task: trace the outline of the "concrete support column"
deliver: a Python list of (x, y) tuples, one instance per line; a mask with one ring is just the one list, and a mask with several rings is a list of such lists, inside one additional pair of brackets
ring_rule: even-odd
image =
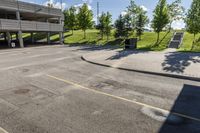
[(63, 45), (62, 32), (59, 32), (59, 34), (60, 44)]
[(9, 47), (11, 47), (11, 36), (10, 32), (6, 32), (6, 39)]
[(20, 26), (20, 30), (18, 32), (18, 36), (20, 47), (23, 48), (24, 46), (24, 44), (22, 36), (21, 23), (20, 12), (18, 10), (16, 13), (16, 17), (18, 21), (19, 19), (20, 24), (19, 22)]
[(20, 31), (22, 30), (18, 31), (18, 36), (20, 47), (23, 48), (24, 46), (24, 44), (22, 36), (22, 31)]
[(31, 43), (34, 44), (34, 34), (35, 33), (31, 32)]
[(18, 33), (16, 33), (16, 40), (18, 40)]
[[(63, 37), (63, 31), (61, 32), (59, 32), (60, 44), (63, 45), (64, 44), (63, 41), (64, 40)], [(59, 20), (59, 24), (62, 24), (62, 20), (60, 16)]]
[[(47, 43), (50, 44), (51, 43), (50, 36), (51, 35), (49, 31), (47, 33)], [(47, 24), (49, 22), (48, 18), (47, 20), (46, 18)]]
[(50, 32), (47, 32), (47, 43), (50, 44), (51, 43), (50, 36), (51, 35)]
[(4, 40), (6, 43), (7, 40), (6, 33), (2, 33), (4, 34)]

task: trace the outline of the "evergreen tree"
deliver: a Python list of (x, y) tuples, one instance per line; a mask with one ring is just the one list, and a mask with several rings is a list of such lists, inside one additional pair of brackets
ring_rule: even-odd
[(77, 22), (78, 24), (77, 19), (76, 8), (72, 6), (72, 8), (71, 6), (68, 10), (64, 11), (65, 21), (65, 27), (71, 30), (72, 30), (72, 34), (73, 36), (73, 32), (76, 27), (77, 27)]
[(109, 37), (111, 33), (112, 27), (112, 15), (108, 12), (107, 12), (105, 20), (105, 33), (107, 37), (107, 40), (109, 40)]
[(133, 19), (130, 12), (126, 11), (126, 13), (123, 17), (124, 19), (125, 27), (128, 33), (128, 37), (129, 36), (129, 32), (132, 31), (134, 31), (134, 29), (133, 25), (136, 25), (132, 23), (134, 22), (132, 21)]
[(139, 14), (138, 13), (136, 24), (136, 33), (137, 31), (136, 35), (139, 36), (139, 40), (141, 40), (141, 37), (144, 31), (145, 24), (146, 25), (149, 21), (148, 16), (145, 14), (148, 13), (141, 8), (140, 9)]
[(125, 20), (121, 14), (119, 17), (115, 22), (115, 26), (116, 30), (115, 35), (116, 38), (121, 37), (128, 37), (128, 32), (125, 25)]
[(53, 8), (54, 3), (53, 2), (53, 1), (48, 0), (47, 5), (48, 7)]
[(78, 17), (78, 22), (80, 29), (82, 29), (84, 32), (84, 40), (86, 37), (86, 30), (90, 28), (92, 28), (93, 24), (93, 14), (91, 10), (89, 10), (88, 6), (85, 2), (82, 7), (80, 7), (79, 11), (77, 17), (78, 15), (77, 19)]
[(127, 8), (127, 13), (130, 17), (131, 18), (132, 30), (135, 30), (136, 26), (136, 21), (138, 14), (138, 13), (140, 9), (141, 8), (137, 5), (136, 4), (134, 0), (130, 0), (130, 4)]
[(160, 44), (159, 43), (160, 35), (160, 33), (166, 26), (169, 22), (170, 21), (169, 19), (168, 8), (166, 2), (166, 0), (159, 0), (159, 1), (154, 11), (154, 13), (152, 23), (152, 27), (157, 34), (157, 40), (156, 45)]
[(188, 32), (194, 35), (194, 38), (193, 43), (195, 42), (195, 38), (196, 34), (200, 33), (200, 1), (198, 0), (193, 0), (191, 7), (188, 12), (186, 19), (186, 28)]
[(105, 25), (106, 14), (103, 12), (99, 18), (99, 22), (98, 29), (100, 30), (101, 38), (103, 39), (105, 31), (105, 27), (106, 23)]

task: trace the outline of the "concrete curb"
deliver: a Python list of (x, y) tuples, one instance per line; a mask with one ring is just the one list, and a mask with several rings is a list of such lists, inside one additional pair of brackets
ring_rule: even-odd
[(156, 72), (146, 71), (142, 70), (132, 69), (121, 67), (116, 67), (109, 65), (95, 62), (88, 60), (83, 56), (81, 56), (81, 58), (82, 60), (91, 64), (98, 65), (100, 66), (112, 68), (120, 70), (129, 71), (136, 72), (140, 73), (153, 75), (162, 76), (173, 78), (177, 78), (181, 79), (195, 81), (199, 81), (200, 83), (200, 78), (196, 77), (186, 76), (182, 75), (178, 75), (166, 73), (162, 73)]

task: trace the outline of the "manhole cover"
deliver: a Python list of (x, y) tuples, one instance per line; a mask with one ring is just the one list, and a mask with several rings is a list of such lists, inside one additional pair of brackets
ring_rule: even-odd
[(15, 90), (14, 93), (17, 94), (25, 94), (29, 92), (31, 90), (27, 89), (17, 89), (19, 90)]

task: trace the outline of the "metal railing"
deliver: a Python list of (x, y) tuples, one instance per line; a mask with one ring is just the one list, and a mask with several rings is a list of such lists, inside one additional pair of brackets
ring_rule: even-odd
[[(63, 30), (63, 25), (61, 24), (57, 24), (44, 22), (28, 21), (24, 21), (22, 20), (20, 24), (20, 21), (16, 20), (6, 19), (0, 19), (0, 32), (1, 30), (4, 31), (16, 31), (20, 30), (20, 28), (22, 29), (21, 30), (26, 32), (31, 31), (42, 31), (40, 32), (44, 31), (47, 32), (45, 31), (58, 32), (62, 32)], [(20, 25), (21, 23), (21, 26)]]
[(14, 0), (0, 0), (0, 9), (4, 9), (12, 11), (17, 11), (19, 7), (19, 11), (22, 12), (27, 12), (32, 13), (43, 14), (55, 16), (62, 17), (62, 13), (61, 9), (53, 8), (41, 5), (33, 4), (35, 3), (30, 3)]

